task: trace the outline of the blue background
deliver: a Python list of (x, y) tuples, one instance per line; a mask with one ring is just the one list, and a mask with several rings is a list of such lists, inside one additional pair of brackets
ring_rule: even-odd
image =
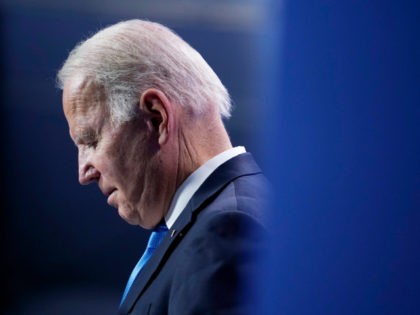
[(420, 245), (420, 199), (419, 164), (420, 80), (419, 1), (355, 1), (288, 1), (284, 10), (279, 8), (284, 17), (279, 24), (283, 29), (277, 37), (269, 38), (265, 48), (279, 39), (281, 61), (278, 67), (266, 69), (269, 83), (267, 124), (273, 126), (269, 134), (262, 134), (267, 150), (267, 165), (276, 182), (277, 196), (273, 210), (273, 252), (267, 264), (263, 285), (265, 294), (262, 314), (420, 314), (420, 308)]
[(80, 187), (77, 182), (76, 150), (67, 134), (67, 126), (61, 111), (61, 92), (54, 88), (55, 74), (71, 48), (79, 41), (101, 27), (125, 18), (144, 17), (162, 22), (173, 28), (203, 54), (231, 92), (236, 108), (233, 118), (227, 125), (234, 144), (245, 144), (248, 150), (254, 153), (275, 186), (276, 198), (271, 214), (272, 250), (263, 267), (263, 277), (255, 280), (261, 285), (261, 314), (418, 314), (420, 310), (420, 254), (420, 185), (419, 154), (420, 82), (419, 5), (417, 1), (296, 1), (243, 1), (264, 9), (262, 18), (247, 28), (228, 29), (216, 22), (208, 23), (199, 17), (189, 21), (145, 13), (97, 13), (74, 9), (66, 10), (46, 5), (25, 5), (23, 1), (6, 1), (0, 5), (1, 75), (1, 201), (2, 290), (2, 311), (7, 314), (114, 314), (127, 277), (143, 248), (147, 233), (122, 221), (94, 186)]

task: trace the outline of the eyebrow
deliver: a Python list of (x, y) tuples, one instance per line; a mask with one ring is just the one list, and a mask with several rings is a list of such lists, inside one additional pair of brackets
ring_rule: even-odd
[(89, 128), (79, 128), (74, 135), (74, 139), (72, 140), (76, 143), (74, 144), (83, 144), (90, 141), (95, 139), (96, 140), (98, 136), (98, 134), (93, 128), (87, 127)]

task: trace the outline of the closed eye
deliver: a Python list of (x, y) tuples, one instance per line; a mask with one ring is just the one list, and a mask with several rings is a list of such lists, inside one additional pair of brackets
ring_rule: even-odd
[(96, 148), (98, 144), (98, 141), (96, 140), (94, 141), (92, 141), (86, 144), (88, 147), (92, 148)]
[(76, 147), (77, 146), (81, 145), (82, 146), (86, 146), (90, 148), (96, 148), (98, 144), (99, 140), (98, 141), (98, 136), (96, 132), (92, 130), (84, 130), (75, 140)]

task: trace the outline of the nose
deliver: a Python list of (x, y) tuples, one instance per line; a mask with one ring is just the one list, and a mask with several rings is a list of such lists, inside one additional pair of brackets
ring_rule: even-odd
[(87, 154), (83, 150), (79, 150), (78, 158), (79, 172), (79, 183), (82, 185), (86, 185), (92, 182), (97, 181), (98, 181), (100, 177), (100, 173), (94, 166), (91, 160), (91, 156)]

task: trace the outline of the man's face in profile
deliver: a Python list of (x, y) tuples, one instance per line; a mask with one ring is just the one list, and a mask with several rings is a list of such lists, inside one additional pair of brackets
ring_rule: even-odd
[(102, 89), (89, 80), (71, 80), (65, 84), (63, 91), (63, 108), (70, 130), (70, 136), (78, 148), (79, 182), (83, 185), (96, 182), (102, 192), (107, 198), (108, 204), (118, 209), (119, 215), (130, 224), (140, 225), (147, 228), (150, 222), (160, 221), (162, 214), (155, 211), (153, 203), (159, 198), (159, 182), (163, 176), (158, 176), (160, 172), (156, 141), (150, 133), (144, 120), (140, 117), (115, 127), (111, 123), (105, 105), (106, 99)]

